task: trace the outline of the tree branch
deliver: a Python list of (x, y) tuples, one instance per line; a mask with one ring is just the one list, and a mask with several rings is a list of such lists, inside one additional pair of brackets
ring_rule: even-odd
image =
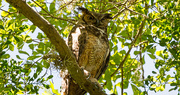
[(124, 76), (123, 78), (124, 74), (123, 76), (124, 71), (123, 73), (123, 67), (121, 67), (121, 95), (123, 95), (124, 91), (123, 92), (124, 88), (123, 82), (124, 78), (123, 80)]
[(51, 17), (53, 18), (62, 20), (67, 21), (71, 23), (76, 24), (72, 21), (76, 21), (72, 19), (66, 19), (59, 17), (55, 17), (52, 15), (46, 10), (36, 2), (37, 1), (31, 0), (37, 5), (44, 11)]
[(133, 40), (129, 49), (125, 56), (119, 65), (119, 66), (114, 72), (111, 76), (115, 75), (120, 68), (122, 67), (126, 60), (128, 56), (129, 55), (132, 48), (139, 37), (143, 30), (144, 24), (146, 19), (145, 18), (142, 22), (138, 31), (139, 31), (135, 37), (135, 39)]
[(62, 59), (63, 60), (67, 61), (66, 62), (65, 66), (66, 66), (68, 70), (71, 75), (71, 76), (80, 86), (81, 87), (92, 95), (106, 95), (97, 85), (93, 83), (84, 76), (83, 72), (79, 67), (74, 56), (66, 44), (63, 38), (64, 37), (61, 37), (57, 30), (46, 20), (35, 11), (25, 2), (27, 0), (6, 0), (7, 2), (16, 8), (35, 25), (41, 29), (47, 36), (51, 42), (56, 48), (57, 51)]

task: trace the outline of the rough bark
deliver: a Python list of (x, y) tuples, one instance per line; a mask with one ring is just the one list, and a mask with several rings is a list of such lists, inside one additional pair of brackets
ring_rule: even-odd
[(63, 60), (67, 60), (65, 66), (66, 66), (68, 70), (71, 75), (71, 76), (81, 87), (92, 95), (107, 95), (103, 91), (99, 89), (101, 87), (97, 87), (97, 85), (93, 83), (84, 76), (83, 72), (79, 67), (74, 56), (66, 44), (64, 40), (60, 35), (56, 29), (45, 19), (41, 16), (28, 5), (25, 1), (26, 0), (6, 0), (7, 2), (16, 8), (35, 25), (41, 29), (47, 36), (51, 42), (56, 48), (56, 49), (60, 56)]

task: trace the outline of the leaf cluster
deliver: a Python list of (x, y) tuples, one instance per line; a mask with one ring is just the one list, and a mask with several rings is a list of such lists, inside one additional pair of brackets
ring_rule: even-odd
[[(168, 91), (179, 90), (180, 66), (180, 31), (180, 11), (179, 0), (137, 0), (81, 0), (54, 0), (51, 2), (43, 0), (27, 1), (27, 3), (56, 28), (61, 36), (66, 39), (71, 29), (75, 24), (80, 16), (80, 14), (76, 9), (77, 6), (82, 6), (92, 11), (103, 13), (111, 13), (114, 19), (109, 24), (107, 29), (109, 37), (111, 56), (108, 68), (99, 81), (103, 86), (106, 89), (115, 94), (129, 94), (128, 92), (124, 92), (124, 89), (132, 88), (134, 95), (140, 95), (148, 94), (150, 90), (156, 92), (165, 90), (168, 83), (171, 87)], [(63, 62), (56, 57), (57, 52), (55, 52), (55, 48), (47, 38), (45, 34), (43, 33), (15, 8), (10, 5), (9, 4), (8, 9), (1, 7), (0, 34), (0, 78), (4, 82), (0, 82), (0, 86), (3, 87), (2, 93), (17, 93), (21, 92), (26, 93), (38, 93), (40, 85), (49, 88), (49, 85), (45, 81), (52, 78), (52, 75), (45, 77), (46, 73), (42, 74), (44, 69), (51, 68), (50, 63), (55, 62), (56, 64)], [(153, 73), (145, 73), (149, 71), (144, 67), (152, 65), (156, 69), (150, 70)], [(53, 88), (51, 82), (51, 89)], [(170, 72), (174, 72), (171, 75)], [(121, 93), (119, 89), (122, 89)], [(44, 58), (48, 56), (49, 58)], [(53, 58), (49, 57), (53, 56)], [(56, 91), (52, 93), (58, 92)]]

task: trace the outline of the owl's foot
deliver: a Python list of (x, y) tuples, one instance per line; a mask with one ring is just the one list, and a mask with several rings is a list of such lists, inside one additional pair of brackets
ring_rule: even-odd
[(90, 78), (91, 82), (93, 82), (96, 86), (98, 88), (101, 90), (104, 88), (101, 86), (96, 78)]
[(90, 74), (87, 70), (84, 70), (84, 74), (88, 80), (91, 76), (91, 72)]
[(83, 66), (80, 67), (82, 71), (83, 71), (86, 78), (89, 79), (91, 77), (91, 73), (86, 70), (85, 70)]

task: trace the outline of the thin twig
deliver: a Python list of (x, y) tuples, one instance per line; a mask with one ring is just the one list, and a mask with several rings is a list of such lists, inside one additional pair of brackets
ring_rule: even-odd
[(144, 17), (148, 18), (149, 17), (144, 14), (137, 12), (126, 7), (125, 8), (125, 9), (136, 14), (141, 15)]
[[(142, 55), (142, 44), (140, 44), (140, 54), (139, 52), (140, 58), (140, 62), (142, 73), (142, 78), (143, 80), (144, 81), (144, 70), (143, 66)], [(146, 92), (146, 90), (145, 86), (144, 87), (144, 91)], [(141, 39), (142, 39), (140, 34), (140, 41), (141, 43)], [(143, 81), (143, 85), (145, 85), (144, 82)]]
[(128, 56), (129, 55), (132, 48), (139, 37), (140, 34), (142, 33), (144, 25), (146, 19), (144, 19), (141, 24), (140, 29), (139, 27), (139, 31), (135, 37), (135, 38), (131, 44), (131, 45), (128, 51), (122, 61), (119, 66), (114, 72), (111, 76), (115, 75), (120, 68), (122, 67), (126, 60)]
[(7, 13), (9, 13), (5, 16), (1, 18), (3, 19), (9, 15), (11, 14), (18, 13), (16, 12), (9, 12), (1, 8), (0, 9), (1, 10)]
[(123, 86), (124, 88), (123, 83), (123, 79), (124, 81), (123, 76), (123, 65), (121, 68), (121, 77), (122, 75), (121, 80), (121, 95), (123, 95)]
[(31, 0), (37, 5), (44, 11), (51, 17), (53, 18), (62, 20), (67, 21), (71, 23), (75, 23), (73, 22), (71, 22), (75, 20), (66, 19), (59, 17), (55, 17), (52, 15), (46, 10), (36, 2), (37, 1)]
[(10, 14), (16, 13), (14, 12), (9, 12), (1, 8), (0, 9), (0, 10)]
[[(118, 7), (122, 5), (122, 6), (126, 7), (126, 5), (129, 0), (126, 0), (125, 2), (121, 4), (120, 2), (117, 7), (116, 5), (114, 8)], [(125, 11), (125, 8), (123, 9), (117, 13), (117, 14), (112, 17), (115, 18), (123, 12)], [(128, 6), (128, 7), (129, 8), (131, 5)]]
[(115, 9), (117, 7), (121, 6), (125, 6), (126, 3), (122, 3), (120, 2), (116, 3), (112, 2), (108, 2), (111, 3), (114, 5), (116, 5), (116, 6), (109, 8), (105, 10), (101, 11), (101, 13), (103, 13), (110, 10)]
[(129, 6), (125, 7), (127, 6), (123, 7), (125, 8), (123, 9), (113, 16), (112, 18), (115, 18), (123, 12), (128, 8), (132, 6), (130, 4)]
[(30, 64), (32, 65), (28, 67), (30, 68), (26, 69), (28, 70), (33, 66), (36, 64), (34, 63), (36, 63), (42, 59), (44, 58), (42, 57), (40, 58), (32, 64)]
[[(139, 31), (135, 37), (135, 39), (133, 40), (129, 49), (125, 56), (121, 62), (119, 66), (113, 73), (112, 75), (111, 73), (111, 77), (115, 75), (120, 68), (122, 67), (126, 60), (128, 56), (129, 55), (132, 48), (139, 37), (140, 35), (143, 31), (142, 32), (144, 25), (146, 19), (144, 19), (141, 24), (139, 30)], [(103, 87), (107, 84), (107, 80), (103, 85)]]
[(72, 3), (73, 3), (74, 0), (71, 0), (71, 1), (67, 3), (58, 10), (60, 10), (69, 5)]

